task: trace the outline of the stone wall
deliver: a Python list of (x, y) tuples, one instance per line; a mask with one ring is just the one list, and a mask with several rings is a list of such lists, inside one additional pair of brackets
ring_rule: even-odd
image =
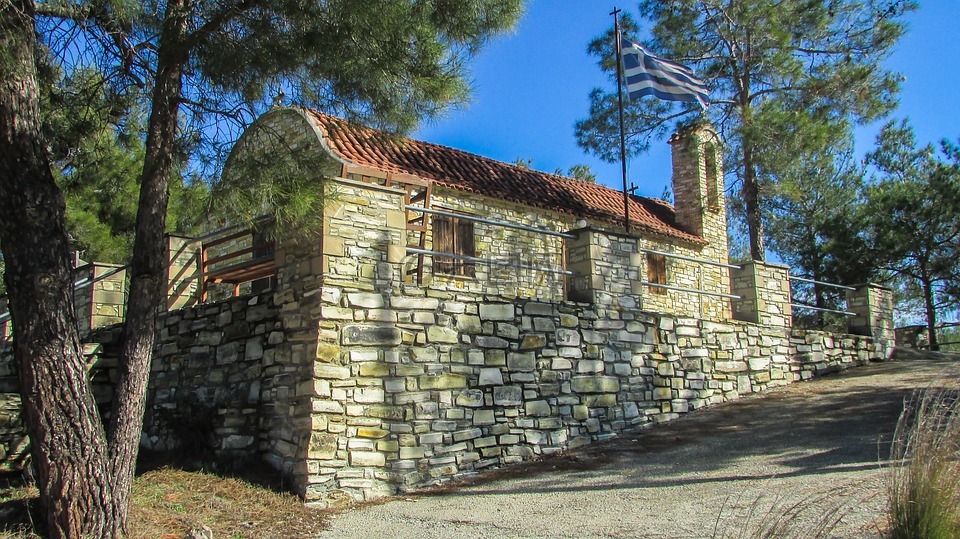
[[(647, 286), (608, 288), (643, 279), (635, 263), (642, 240), (601, 230), (587, 230), (591, 276), (602, 301), (580, 302), (530, 299), (464, 283), (462, 287), (444, 286), (417, 287), (403, 282), (403, 260), (396, 251), (406, 240), (399, 218), (401, 199), (395, 190), (340, 181), (340, 199), (328, 213), (323, 241), (324, 269), (320, 299), (318, 340), (311, 381), (303, 387), (310, 392), (312, 433), (296, 483), (307, 499), (329, 504), (348, 497), (365, 499), (423, 486), (599, 440), (650, 423), (669, 420), (693, 409), (888, 356), (893, 342), (871, 337), (790, 330), (788, 314), (767, 325), (730, 320), (729, 308), (704, 309), (703, 303), (690, 308), (695, 314), (647, 311), (651, 295)], [(752, 287), (779, 287), (761, 268), (753, 272)], [(623, 257), (623, 265), (600, 266), (607, 257)]]
[[(330, 324), (333, 337), (327, 346), (338, 351), (317, 359), (315, 411), (329, 428), (315, 432), (308, 459), (307, 499), (322, 499), (345, 490), (358, 499), (426, 486), (446, 479), (586, 444), (648, 423), (672, 419), (685, 412), (829, 371), (888, 357), (888, 345), (866, 337), (766, 328), (750, 323), (702, 320), (640, 311), (567, 302), (552, 303), (453, 293), (387, 294), (337, 287), (324, 287), (325, 304), (337, 309), (342, 319)], [(374, 311), (388, 312), (398, 320), (395, 328), (364, 323)]]

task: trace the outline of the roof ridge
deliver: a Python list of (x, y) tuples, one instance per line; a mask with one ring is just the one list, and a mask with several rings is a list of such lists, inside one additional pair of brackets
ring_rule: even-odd
[[(396, 138), (414, 143), (427, 145), (453, 152), (474, 159), (478, 158), (506, 166), (523, 173), (533, 173), (548, 176), (566, 181), (578, 182), (585, 186), (592, 186), (617, 193), (623, 192), (597, 182), (592, 182), (571, 176), (563, 175), (523, 166), (457, 148), (404, 135), (396, 134)], [(393, 134), (379, 129), (313, 109), (309, 109), (313, 113), (318, 114), (335, 121), (345, 122), (364, 131), (368, 131), (374, 134), (380, 133)], [(670, 203), (662, 199), (640, 195), (631, 194), (631, 198), (639, 200), (647, 200), (660, 203), (672, 209), (673, 207)]]
[[(382, 130), (313, 109), (306, 109), (316, 121), (330, 149), (344, 161), (380, 169), (386, 172), (399, 172), (413, 174), (447, 187), (551, 211), (623, 225), (623, 192), (598, 183), (509, 163), (467, 151)], [(629, 194), (631, 228), (697, 243), (705, 243), (702, 238), (681, 228), (676, 224), (674, 207), (661, 199)]]

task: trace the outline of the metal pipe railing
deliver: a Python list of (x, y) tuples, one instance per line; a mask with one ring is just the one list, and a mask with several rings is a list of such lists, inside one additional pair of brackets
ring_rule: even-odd
[(554, 236), (569, 239), (577, 239), (575, 235), (544, 229), (511, 223), (504, 221), (482, 218), (474, 216), (415, 206), (405, 205), (406, 210), (444, 216), (503, 227)]
[(568, 275), (576, 275), (576, 273), (568, 270), (510, 262), (500, 260), (447, 253), (416, 248), (407, 247), (406, 251), (412, 254), (425, 255), (437, 257), (449, 258), (471, 262), (492, 264), (507, 267), (513, 267), (538, 271)]
[(668, 285), (643, 281), (641, 281), (640, 284), (648, 286), (683, 292), (688, 292), (711, 296), (721, 297), (731, 299), (742, 299), (741, 296), (723, 293), (691, 288)]
[(742, 266), (740, 266), (723, 263), (681, 255), (650, 249), (641, 248), (637, 248), (641, 252), (661, 255), (663, 256), (688, 261), (732, 269), (742, 269)]
[(817, 307), (809, 305), (804, 304), (790, 303), (790, 306), (798, 308), (803, 308), (816, 311), (825, 312), (844, 315), (849, 316), (856, 316), (856, 313), (831, 309)]
[(857, 288), (837, 284), (810, 279), (794, 276), (793, 275), (789, 276), (789, 280), (815, 284), (847, 290), (853, 291)]

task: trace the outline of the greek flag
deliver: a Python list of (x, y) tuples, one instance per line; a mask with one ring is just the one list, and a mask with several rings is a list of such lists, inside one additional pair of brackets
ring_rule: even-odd
[(630, 99), (638, 99), (649, 94), (663, 100), (693, 102), (698, 102), (704, 110), (709, 102), (709, 93), (703, 81), (696, 77), (690, 69), (680, 64), (652, 55), (640, 45), (624, 39), (621, 50), (624, 67), (624, 75)]

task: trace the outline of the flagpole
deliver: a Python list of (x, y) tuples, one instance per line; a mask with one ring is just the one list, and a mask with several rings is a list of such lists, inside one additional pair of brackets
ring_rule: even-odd
[(619, 127), (620, 147), (620, 155), (622, 175), (624, 214), (624, 222), (625, 230), (628, 234), (630, 230), (629, 195), (628, 192), (625, 141), (624, 116), (623, 101), (623, 85), (621, 47), (621, 37), (618, 14), (622, 11), (614, 7), (613, 11), (609, 14), (614, 16), (615, 24), (616, 46), (616, 63), (618, 94)]

